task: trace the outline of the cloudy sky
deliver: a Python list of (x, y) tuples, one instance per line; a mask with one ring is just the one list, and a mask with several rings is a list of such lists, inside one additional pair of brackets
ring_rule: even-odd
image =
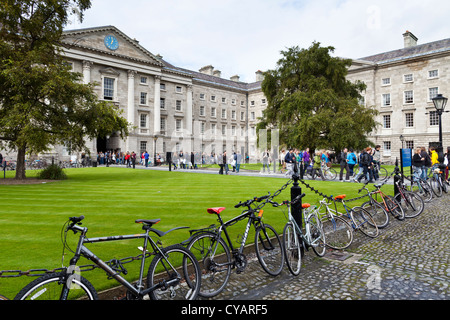
[(294, 46), (308, 48), (313, 41), (320, 42), (322, 46), (333, 46), (335, 50), (334, 55), (354, 59), (403, 47), (403, 33), (407, 30), (411, 31), (418, 39), (419, 44), (430, 42), (450, 37), (450, 0), (371, 0), (211, 0), (92, 0), (92, 8), (85, 12), (83, 24), (74, 19), (67, 29), (113, 25), (132, 38), (139, 40), (141, 45), (154, 54), (160, 54), (169, 62), (177, 66), (196, 71), (206, 65), (212, 65), (217, 69), (222, 71), (222, 77), (227, 78), (238, 74), (243, 82), (254, 82), (256, 70), (266, 70), (275, 68), (281, 51)]

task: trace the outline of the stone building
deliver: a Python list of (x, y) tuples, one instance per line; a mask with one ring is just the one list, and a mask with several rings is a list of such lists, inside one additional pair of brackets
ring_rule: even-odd
[[(377, 119), (379, 126), (371, 135), (371, 140), (382, 147), (383, 162), (392, 162), (399, 157), (401, 148), (411, 148), (423, 146), (427, 148), (438, 144), (438, 115), (431, 99), (439, 93), (448, 98), (450, 94), (450, 39), (443, 40), (422, 44), (417, 44), (418, 38), (407, 30), (403, 35), (404, 39), (404, 48), (354, 60), (347, 77), (350, 81), (361, 80), (367, 85), (363, 103), (368, 106), (375, 106), (380, 113)], [(450, 145), (450, 136), (449, 115), (445, 112), (442, 116), (443, 144), (444, 148)]]

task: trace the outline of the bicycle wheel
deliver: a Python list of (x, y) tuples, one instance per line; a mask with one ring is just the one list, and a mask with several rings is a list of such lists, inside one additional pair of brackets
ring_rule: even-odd
[(423, 200), (423, 201), (427, 203), (431, 201), (433, 197), (433, 192), (428, 182), (423, 180), (418, 181), (420, 182), (414, 181), (410, 187), (410, 191), (415, 193), (419, 195)]
[(316, 254), (318, 256), (324, 256), (326, 249), (326, 238), (324, 233), (323, 230), (322, 224), (317, 215), (313, 214), (309, 217), (308, 221), (310, 228), (311, 241), (311, 245), (313, 250)]
[(154, 257), (148, 269), (147, 283), (148, 289), (155, 286), (155, 290), (151, 291), (149, 295), (152, 300), (196, 300), (201, 284), (201, 275), (199, 265), (194, 255), (183, 246), (177, 244), (161, 249), (163, 254), (159, 253)]
[(351, 209), (350, 214), (353, 222), (356, 228), (366, 235), (373, 238), (378, 236), (379, 232), (378, 228), (375, 222), (368, 211), (361, 207), (355, 207)]
[(202, 277), (202, 282), (199, 295), (203, 297), (213, 297), (220, 293), (225, 287), (229, 279), (231, 272), (232, 260), (229, 248), (222, 238), (217, 239), (219, 235), (212, 233), (201, 233), (194, 237), (190, 242), (187, 247), (194, 255), (198, 261), (200, 266)]
[(322, 220), (322, 225), (325, 236), (327, 246), (333, 249), (342, 250), (350, 246), (353, 240), (353, 230), (350, 224), (344, 219), (340, 217), (327, 217)]
[(360, 206), (365, 209), (370, 213), (378, 228), (383, 228), (387, 226), (389, 222), (389, 216), (385, 208), (379, 203), (375, 201), (369, 201), (364, 203)]
[(438, 197), (441, 197), (442, 195), (442, 189), (438, 180), (433, 176), (430, 180), (429, 182), (432, 190), (434, 194)]
[(283, 249), (278, 234), (273, 227), (267, 224), (261, 224), (257, 229), (255, 233), (255, 248), (258, 259), (263, 269), (270, 275), (275, 276), (281, 273), (284, 261)]
[(386, 206), (388, 207), (388, 211), (396, 218), (399, 220), (404, 220), (405, 218), (405, 214), (403, 209), (400, 203), (392, 196), (388, 196), (385, 198)]
[[(61, 300), (62, 291), (65, 286), (66, 278), (66, 272), (61, 272), (59, 273), (50, 273), (38, 278), (27, 285), (15, 296), (14, 300)], [(89, 281), (81, 276), (77, 275), (72, 279), (72, 283), (68, 291), (67, 298), (66, 300), (74, 300), (78, 299), (82, 300), (98, 300), (98, 295), (95, 289)]]
[(301, 245), (299, 237), (292, 222), (288, 222), (285, 226), (283, 230), (283, 251), (286, 261), (287, 266), (290, 272), (295, 276), (299, 275), (301, 268)]
[(402, 193), (397, 194), (394, 198), (399, 202), (403, 209), (406, 218), (412, 218), (417, 216), (423, 212), (424, 208), (424, 203), (422, 199), (416, 194), (408, 191), (402, 191)]
[(389, 174), (387, 170), (385, 168), (381, 167), (380, 166), (378, 172), (379, 180), (384, 181), (388, 178)]
[(324, 179), (329, 181), (334, 180), (335, 180), (337, 176), (337, 172), (332, 168), (328, 168), (324, 170), (323, 169)]
[(441, 182), (441, 188), (444, 193), (448, 193), (448, 187), (446, 182), (444, 178), (441, 177), (440, 184)]

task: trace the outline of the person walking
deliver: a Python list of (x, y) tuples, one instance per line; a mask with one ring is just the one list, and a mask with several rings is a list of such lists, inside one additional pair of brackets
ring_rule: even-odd
[(357, 163), (357, 157), (352, 148), (351, 149), (350, 147), (349, 152), (347, 155), (347, 162), (349, 169), (349, 177), (353, 177), (354, 173), (353, 168), (354, 170), (354, 167)]
[(321, 171), (321, 161), (320, 152), (318, 151), (316, 151), (313, 159), (312, 174), (312, 179), (315, 180), (315, 178), (316, 174), (317, 174), (323, 178), (323, 175)]
[(372, 177), (369, 171), (370, 170), (371, 162), (371, 157), (369, 153), (371, 150), (370, 146), (365, 149), (363, 149), (363, 151), (361, 155), (361, 159), (360, 164), (362, 166), (363, 170), (363, 174), (357, 178), (356, 182), (361, 182), (361, 178), (365, 177), (368, 182), (371, 183), (373, 182)]
[(348, 149), (346, 148), (344, 148), (342, 152), (340, 154), (340, 171), (339, 178), (340, 182), (343, 182), (343, 172), (345, 168), (346, 174), (345, 181), (349, 181), (349, 175), (350, 173), (347, 156)]
[(268, 151), (269, 150), (264, 150), (261, 156), (262, 158), (263, 169), (262, 173), (265, 173), (265, 169), (266, 167), (268, 172), (270, 175), (270, 168), (269, 159), (270, 155)]

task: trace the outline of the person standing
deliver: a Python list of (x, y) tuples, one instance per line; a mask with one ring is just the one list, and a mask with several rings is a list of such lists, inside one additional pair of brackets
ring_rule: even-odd
[(415, 181), (417, 181), (421, 178), (422, 174), (422, 168), (424, 165), (425, 159), (421, 154), (421, 148), (416, 148), (415, 152), (412, 159), (412, 163)]
[(321, 159), (320, 152), (318, 151), (316, 151), (313, 159), (312, 174), (312, 178), (314, 181), (316, 173), (323, 179), (323, 175), (321, 171)]
[(342, 183), (343, 179), (343, 172), (345, 168), (346, 174), (345, 181), (349, 181), (349, 169), (347, 155), (348, 149), (346, 148), (344, 148), (340, 155), (340, 170), (339, 179)]
[(426, 147), (421, 147), (421, 157), (424, 158), (424, 163), (422, 167), (421, 179), (423, 180), (427, 180), (428, 170), (431, 166), (431, 159), (428, 153), (425, 148)]
[(145, 151), (143, 157), (144, 155), (144, 159), (145, 167), (148, 167), (149, 155), (147, 151)]
[(354, 172), (353, 169), (354, 167), (357, 163), (357, 157), (352, 148), (350, 148), (347, 157), (347, 162), (349, 169), (349, 176), (352, 177), (353, 177)]
[(241, 156), (240, 151), (236, 151), (238, 152), (235, 154), (236, 166), (236, 172), (239, 173), (240, 168), (240, 164), (242, 160), (242, 154)]
[(286, 174), (288, 176), (292, 176), (294, 172), (295, 161), (295, 157), (292, 147), (287, 154), (286, 152), (285, 160), (286, 168), (287, 171)]
[(136, 153), (133, 151), (131, 155), (131, 160), (133, 169), (135, 169), (136, 159)]
[(265, 168), (267, 168), (269, 175), (270, 173), (270, 168), (269, 159), (270, 155), (268, 151), (269, 150), (264, 150), (262, 154), (262, 159), (263, 169), (262, 173), (265, 173)]

